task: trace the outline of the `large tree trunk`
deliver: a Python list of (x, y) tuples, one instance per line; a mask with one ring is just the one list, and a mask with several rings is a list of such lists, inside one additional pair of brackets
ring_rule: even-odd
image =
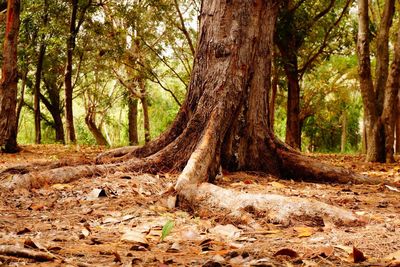
[(7, 8), (7, 16), (3, 52), (3, 58), (2, 75), (0, 83), (0, 145), (5, 152), (12, 153), (19, 151), (16, 138), (17, 136), (17, 119), (16, 114), (17, 92), (18, 75), (17, 64), (17, 49), (20, 20), (20, 0), (9, 0)]
[(395, 132), (396, 136), (395, 138), (396, 140), (395, 147), (395, 152), (397, 155), (400, 154), (400, 101), (399, 96), (400, 92), (398, 92), (396, 104), (395, 111), (396, 128)]
[(137, 121), (138, 109), (138, 101), (137, 99), (130, 96), (128, 100), (128, 129), (129, 141), (129, 145), (138, 145), (138, 125)]
[(143, 115), (143, 121), (144, 131), (145, 143), (148, 143), (150, 140), (151, 139), (150, 134), (150, 123), (148, 107), (148, 101), (145, 82), (141, 77), (138, 79), (140, 92), (141, 97), (140, 100), (142, 105)]

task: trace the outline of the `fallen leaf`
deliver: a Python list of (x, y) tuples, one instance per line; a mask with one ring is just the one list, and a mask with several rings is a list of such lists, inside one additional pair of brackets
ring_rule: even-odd
[(242, 231), (238, 229), (238, 228), (231, 224), (226, 224), (228, 225), (217, 225), (216, 227), (209, 229), (210, 233), (220, 236), (225, 237), (223, 238), (228, 238), (232, 239), (240, 237)]
[(363, 253), (359, 250), (357, 248), (353, 247), (353, 251), (351, 255), (352, 255), (353, 259), (354, 264), (355, 263), (359, 263), (362, 262), (366, 260), (366, 258)]
[(21, 230), (16, 233), (18, 235), (23, 235), (23, 234), (31, 232), (31, 230), (30, 229), (25, 227), (25, 228)]
[(312, 235), (313, 235), (314, 231), (313, 228), (309, 227), (294, 227), (294, 230), (299, 234), (296, 236), (301, 237), (308, 237)]
[(89, 200), (95, 200), (100, 197), (107, 197), (107, 195), (104, 189), (98, 188), (93, 189), (87, 196), (86, 199)]
[(131, 230), (133, 231), (128, 231), (123, 234), (121, 238), (121, 241), (129, 243), (138, 244), (146, 247), (147, 245), (148, 247), (148, 242), (145, 235), (141, 232)]
[(172, 247), (168, 248), (166, 252), (175, 253), (179, 252), (181, 251), (181, 247), (179, 243), (178, 242), (174, 242), (171, 246)]
[(174, 196), (168, 196), (167, 201), (167, 207), (170, 209), (174, 209), (176, 206), (177, 197), (176, 195)]
[(281, 249), (274, 254), (274, 256), (288, 256), (292, 258), (296, 258), (300, 256), (298, 254), (297, 252), (293, 250), (288, 248), (283, 248), (285, 249)]

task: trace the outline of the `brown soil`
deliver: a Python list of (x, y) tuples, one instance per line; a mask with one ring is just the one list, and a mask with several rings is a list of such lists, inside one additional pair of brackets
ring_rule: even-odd
[[(315, 199), (351, 210), (364, 218), (367, 223), (364, 227), (336, 226), (321, 219), (301, 225), (279, 225), (263, 220), (263, 215), (254, 211), (251, 218), (244, 217), (239, 221), (233, 221), (226, 214), (210, 213), (198, 213), (189, 207), (173, 208), (174, 198), (166, 193), (177, 177), (173, 174), (153, 175), (133, 173), (116, 173), (100, 177), (86, 178), (67, 184), (58, 184), (34, 190), (17, 190), (13, 192), (0, 189), (0, 265), (61, 266), (241, 266), (400, 266), (400, 189), (383, 185), (333, 185), (279, 180), (273, 177), (247, 173), (225, 173), (217, 178), (216, 184), (240, 191), (260, 193), (274, 193)], [(1, 154), (0, 170), (16, 164), (60, 160), (85, 162), (94, 158), (101, 148), (48, 145), (36, 146), (26, 146), (21, 153), (13, 155)], [(400, 168), (398, 164), (378, 164), (364, 163), (362, 156), (317, 154), (312, 156), (340, 166), (395, 182), (400, 182)], [(44, 251), (56, 257), (55, 261), (43, 262), (23, 256), (13, 256), (1, 251), (2, 247), (18, 251), (25, 246), (31, 252)], [(364, 254), (365, 259), (357, 252), (352, 254), (354, 247)], [(163, 228), (174, 223), (170, 233)], [(163, 241), (160, 237), (163, 232), (167, 234)]]

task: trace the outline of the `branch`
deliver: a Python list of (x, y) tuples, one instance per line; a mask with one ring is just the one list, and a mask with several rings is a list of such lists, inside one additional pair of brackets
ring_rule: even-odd
[(112, 69), (113, 72), (118, 80), (122, 86), (123, 86), (137, 98), (141, 99), (142, 97), (143, 96), (134, 90), (132, 90), (131, 86), (128, 85), (122, 78), (115, 69)]
[(140, 38), (143, 42), (160, 60), (162, 62), (175, 74), (180, 81), (184, 84), (187, 89), (188, 85), (183, 79), (169, 64), (163, 57), (159, 55), (157, 51), (155, 51), (155, 49), (146, 43), (146, 42), (141, 36)]
[(328, 44), (328, 39), (330, 34), (334, 28), (336, 28), (344, 16), (352, 0), (347, 0), (346, 4), (337, 20), (336, 20), (326, 32), (322, 43), (317, 52), (309, 58), (307, 62), (303, 65), (303, 67), (299, 69), (300, 79), (302, 78), (305, 72), (314, 61), (321, 55)]
[(299, 8), (306, 0), (302, 0), (298, 1), (298, 2), (294, 7), (289, 9), (289, 12), (293, 12)]
[(183, 33), (187, 40), (192, 54), (194, 57), (195, 53), (195, 49), (192, 40), (186, 27), (184, 21), (182, 14), (179, 7), (178, 0), (174, 0), (174, 4), (179, 17), (181, 26), (179, 27), (178, 25), (178, 29), (180, 29)]
[(315, 23), (329, 12), (332, 8), (334, 6), (335, 0), (331, 0), (328, 6), (314, 17), (313, 20), (313, 24)]

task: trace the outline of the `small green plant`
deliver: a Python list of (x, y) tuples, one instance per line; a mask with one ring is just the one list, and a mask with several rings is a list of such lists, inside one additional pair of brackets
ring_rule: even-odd
[(172, 230), (174, 226), (174, 222), (173, 220), (169, 220), (169, 222), (168, 220), (164, 226), (163, 226), (161, 235), (160, 240), (161, 241), (162, 241), (169, 235)]

